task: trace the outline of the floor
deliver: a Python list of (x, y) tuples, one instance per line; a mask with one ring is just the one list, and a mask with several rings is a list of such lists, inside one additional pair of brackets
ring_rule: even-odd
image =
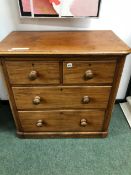
[(120, 105), (116, 105), (113, 111), (112, 118), (110, 128), (110, 132), (109, 136), (105, 139), (35, 139), (20, 139), (16, 137), (15, 132), (15, 127), (13, 123), (11, 112), (8, 105), (0, 105), (0, 175), (131, 175), (131, 131), (125, 118), (119, 106)]

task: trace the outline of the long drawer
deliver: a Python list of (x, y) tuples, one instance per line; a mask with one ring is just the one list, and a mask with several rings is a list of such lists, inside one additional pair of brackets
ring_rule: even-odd
[(60, 82), (59, 64), (59, 62), (55, 62), (39, 61), (6, 61), (5, 63), (6, 65), (9, 78), (10, 83), (13, 84), (32, 84), (59, 84)]
[(116, 61), (114, 60), (110, 60), (112, 61), (69, 61), (71, 62), (67, 61), (63, 62), (63, 83), (66, 84), (88, 84), (88, 85), (92, 83), (93, 84), (100, 84), (104, 83), (111, 84), (113, 81), (114, 73), (116, 65)]
[(98, 131), (102, 131), (103, 122), (104, 118), (104, 113), (106, 113), (102, 110), (62, 110), (58, 111), (57, 110), (53, 111), (28, 111), (30, 112), (24, 111), (19, 111), (19, 116), (23, 130), (23, 131), (28, 132), (34, 132), (49, 131), (53, 131), (57, 132), (58, 130), (59, 132), (66, 131), (84, 132), (90, 131), (88, 132), (94, 131), (92, 132)]
[(48, 87), (12, 87), (17, 108), (18, 109), (20, 110), (25, 109), (40, 109), (51, 108), (49, 109), (56, 108), (102, 108), (106, 108), (107, 106), (108, 101), (111, 88), (110, 86), (57, 86), (55, 87), (52, 86)]

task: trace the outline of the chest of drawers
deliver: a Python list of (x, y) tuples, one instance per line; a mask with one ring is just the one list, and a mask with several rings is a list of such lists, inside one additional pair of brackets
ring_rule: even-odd
[(108, 133), (108, 128), (115, 99), (125, 59), (126, 55), (129, 53), (129, 49), (112, 31), (89, 31), (87, 32), (12, 32), (0, 45), (0, 53), (3, 70), (7, 85), (9, 94), (9, 99), (16, 126), (18, 136), (25, 138), (38, 137), (106, 137)]

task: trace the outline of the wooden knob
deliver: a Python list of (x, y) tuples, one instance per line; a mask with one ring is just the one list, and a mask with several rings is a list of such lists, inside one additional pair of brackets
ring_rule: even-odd
[(84, 79), (87, 80), (92, 79), (94, 75), (92, 71), (93, 70), (88, 70), (85, 72)]
[(38, 120), (36, 124), (37, 127), (42, 127), (43, 125), (43, 121), (42, 120)]
[(80, 125), (84, 127), (87, 126), (87, 120), (85, 119), (81, 119), (80, 124)]
[(34, 70), (29, 73), (29, 78), (30, 80), (34, 80), (37, 79), (38, 75), (37, 71)]
[(88, 104), (90, 102), (90, 98), (88, 96), (84, 96), (82, 99), (82, 103), (84, 104)]
[(33, 104), (36, 105), (40, 104), (41, 100), (42, 99), (38, 96), (36, 96), (33, 100)]

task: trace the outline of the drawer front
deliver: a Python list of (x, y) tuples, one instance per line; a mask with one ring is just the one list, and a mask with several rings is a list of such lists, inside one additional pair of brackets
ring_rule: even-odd
[(67, 87), (65, 86), (59, 86), (55, 87), (27, 87), (29, 88), (23, 87), (13, 87), (14, 98), (15, 98), (17, 109), (35, 109), (54, 108), (106, 108), (108, 101), (111, 87), (106, 86), (108, 87), (94, 86), (95, 87), (87, 86), (82, 86), (84, 87), (78, 86)]
[(75, 61), (69, 62), (65, 61), (63, 64), (63, 83), (66, 84), (76, 84), (80, 83), (87, 84), (85, 83), (90, 84), (90, 83), (95, 84), (105, 83), (110, 84), (113, 82), (113, 78), (115, 69), (116, 63), (115, 61), (79, 61)]
[(51, 131), (69, 131), (82, 132), (87, 131), (91, 132), (96, 131), (101, 131), (102, 129), (103, 122), (104, 118), (104, 111), (97, 110), (91, 111), (93, 110), (86, 110), (82, 111), (80, 110), (74, 111), (76, 110), (71, 110), (65, 111), (67, 110), (63, 110), (59, 111), (41, 111), (35, 112), (37, 111), (30, 112), (32, 111), (26, 112), (19, 112), (19, 116), (23, 130), (24, 131), (31, 132)]
[(9, 78), (11, 84), (59, 84), (60, 80), (59, 67), (59, 62), (53, 62), (35, 61), (6, 61), (5, 63), (6, 65)]

